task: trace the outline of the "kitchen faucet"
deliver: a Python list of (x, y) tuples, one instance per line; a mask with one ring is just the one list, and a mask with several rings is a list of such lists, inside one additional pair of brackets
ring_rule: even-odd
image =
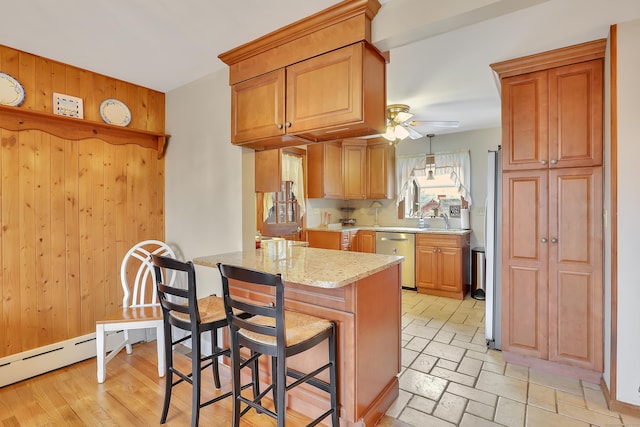
[(449, 230), (450, 225), (449, 224), (449, 219), (446, 213), (441, 213), (440, 216), (444, 220), (445, 224), (445, 229), (448, 230)]

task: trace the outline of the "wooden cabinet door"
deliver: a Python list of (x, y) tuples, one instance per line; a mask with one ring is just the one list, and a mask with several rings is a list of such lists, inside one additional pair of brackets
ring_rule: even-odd
[(307, 175), (308, 181), (307, 185), (308, 197), (313, 198), (343, 199), (342, 156), (342, 148), (340, 143), (329, 142), (318, 144), (312, 144), (308, 146), (307, 151), (308, 170)]
[(277, 192), (281, 191), (281, 183), (282, 179), (281, 166), (281, 151), (278, 149), (273, 149), (271, 150), (255, 151), (255, 192), (265, 192), (263, 193)]
[(376, 253), (376, 236), (374, 231), (361, 230), (357, 232), (357, 249), (359, 252), (372, 253)]
[(429, 246), (416, 246), (416, 285), (418, 288), (422, 288), (430, 290), (434, 290), (437, 288), (438, 278), (438, 258), (437, 247)]
[(388, 142), (372, 144), (367, 146), (367, 170), (366, 174), (367, 182), (367, 199), (392, 199), (394, 196), (394, 185), (395, 181), (394, 176), (395, 171), (394, 164), (395, 157), (394, 154), (394, 147), (388, 144)]
[(277, 70), (231, 86), (231, 142), (236, 144), (267, 137), (274, 137), (284, 135), (285, 131), (284, 123), (285, 111), (285, 70)]
[(438, 277), (437, 284), (437, 288), (444, 291), (451, 292), (462, 292), (462, 280), (461, 276), (462, 268), (461, 261), (462, 263), (461, 249), (444, 247), (438, 247), (437, 252), (438, 265), (437, 272)]
[(549, 164), (550, 168), (559, 167), (573, 167), (596, 166), (602, 165), (603, 143), (603, 60), (600, 59), (551, 69), (549, 73), (549, 133), (550, 155)]
[(549, 190), (549, 322), (552, 326), (549, 331), (549, 359), (555, 361), (601, 372), (603, 368), (603, 301), (602, 242), (602, 167), (559, 169), (550, 171)]
[(346, 199), (366, 199), (366, 141), (343, 141), (342, 146), (343, 182), (343, 197)]
[(502, 79), (503, 170), (514, 170), (546, 168), (549, 155), (548, 132), (548, 71), (540, 71)]
[(548, 293), (547, 289), (548, 271), (548, 220), (547, 191), (548, 171), (544, 170), (503, 172), (503, 187), (502, 224), (503, 228), (502, 265), (502, 306), (503, 350), (544, 359), (548, 359)]
[(315, 230), (307, 230), (307, 240), (309, 244), (309, 247), (316, 248), (327, 249), (342, 250), (342, 233), (338, 232)]
[(363, 68), (363, 46), (360, 42), (301, 62), (287, 67), (287, 109), (286, 114), (288, 127), (287, 132), (295, 134), (322, 128), (337, 124), (362, 120), (363, 114), (362, 106)]

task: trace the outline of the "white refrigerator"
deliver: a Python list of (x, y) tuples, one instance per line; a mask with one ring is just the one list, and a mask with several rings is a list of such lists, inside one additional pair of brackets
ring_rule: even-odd
[(485, 322), (485, 335), (488, 347), (495, 349), (501, 349), (502, 345), (501, 338), (501, 306), (502, 302), (501, 295), (501, 210), (502, 176), (501, 170), (502, 154), (500, 146), (497, 151), (489, 151), (488, 156), (487, 181), (487, 197), (485, 207), (485, 255), (486, 259), (485, 278), (485, 305), (486, 309)]

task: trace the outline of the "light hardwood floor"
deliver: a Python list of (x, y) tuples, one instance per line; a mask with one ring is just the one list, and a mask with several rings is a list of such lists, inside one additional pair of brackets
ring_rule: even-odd
[[(157, 376), (155, 342), (135, 345), (132, 356), (122, 352), (108, 364), (106, 381), (102, 384), (97, 383), (95, 358), (15, 384), (0, 388), (0, 426), (158, 426), (164, 397), (164, 379)], [(166, 426), (189, 426), (191, 418), (191, 387), (187, 384), (182, 384), (174, 389)], [(200, 425), (219, 427), (231, 425), (231, 398), (201, 409)], [(229, 389), (228, 375), (222, 374), (223, 389), (215, 391), (210, 369), (203, 372), (203, 401)], [(275, 426), (276, 422), (266, 415), (257, 415), (255, 411), (251, 411), (242, 417), (241, 426)], [(289, 410), (287, 414), (287, 426), (297, 427), (306, 425), (310, 419)], [(385, 416), (379, 426), (402, 426), (406, 424)], [(189, 359), (177, 354), (175, 362), (188, 369)]]

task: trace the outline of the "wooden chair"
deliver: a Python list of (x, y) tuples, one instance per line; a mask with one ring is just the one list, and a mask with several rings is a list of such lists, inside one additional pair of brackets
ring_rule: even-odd
[[(307, 383), (329, 394), (330, 408), (314, 420), (310, 425), (314, 425), (330, 415), (334, 427), (339, 426), (337, 397), (336, 350), (336, 322), (300, 313), (284, 310), (284, 288), (281, 276), (230, 265), (217, 264), (222, 277), (224, 305), (229, 325), (232, 367), (233, 371), (233, 426), (239, 427), (241, 412), (241, 403), (248, 405), (242, 413), (251, 408), (267, 414), (277, 420), (278, 427), (284, 427), (286, 422), (285, 393), (300, 384)], [(272, 384), (252, 400), (242, 396), (239, 385), (241, 367), (236, 361), (240, 360), (240, 347), (247, 347), (259, 355), (263, 354), (271, 357), (272, 375)], [(287, 358), (310, 349), (328, 339), (328, 362), (309, 373), (303, 373), (287, 368)], [(229, 289), (229, 280), (235, 280), (256, 285), (258, 289), (263, 288), (266, 295), (275, 289), (275, 304), (268, 306), (232, 296)], [(275, 412), (263, 406), (260, 401), (271, 390), (273, 394)], [(329, 370), (329, 384), (317, 378), (318, 374)], [(253, 317), (242, 318), (237, 313), (249, 314)], [(287, 384), (287, 376), (294, 380)]]
[[(205, 402), (201, 402), (201, 371), (212, 365), (215, 388), (220, 388), (218, 357), (229, 356), (229, 348), (223, 348), (218, 345), (218, 330), (227, 326), (227, 321), (222, 298), (214, 295), (199, 299), (197, 295), (195, 270), (192, 262), (183, 262), (167, 257), (152, 255), (157, 290), (163, 314), (165, 357), (167, 361), (167, 376), (165, 382), (165, 398), (160, 423), (164, 424), (167, 418), (173, 387), (183, 382), (192, 384), (192, 427), (199, 424), (199, 409), (232, 395), (232, 392), (227, 392)], [(182, 372), (173, 364), (173, 347), (187, 340), (191, 340), (191, 373)], [(241, 388), (252, 386), (255, 397), (259, 392), (257, 357), (249, 361), (243, 360), (239, 362), (243, 367), (249, 364), (252, 369), (252, 381)], [(169, 272), (186, 275), (187, 289), (182, 289), (166, 284), (163, 279)], [(201, 336), (202, 332), (209, 332), (211, 341), (211, 354), (202, 356)], [(174, 338), (172, 326), (188, 332)], [(173, 375), (179, 378), (174, 382)]]
[[(164, 342), (162, 315), (161, 309), (157, 297), (153, 276), (153, 271), (149, 256), (153, 254), (175, 257), (173, 250), (166, 243), (156, 240), (146, 240), (136, 244), (127, 252), (122, 261), (120, 273), (121, 283), (124, 293), (122, 309), (109, 315), (103, 319), (96, 322), (97, 372), (97, 379), (99, 383), (103, 383), (106, 376), (106, 364), (125, 347), (128, 354), (132, 353), (129, 331), (138, 329), (155, 328), (157, 333), (158, 367), (158, 373), (161, 378), (165, 373)], [(118, 344), (108, 355), (105, 349), (107, 332), (123, 331), (124, 338)]]

